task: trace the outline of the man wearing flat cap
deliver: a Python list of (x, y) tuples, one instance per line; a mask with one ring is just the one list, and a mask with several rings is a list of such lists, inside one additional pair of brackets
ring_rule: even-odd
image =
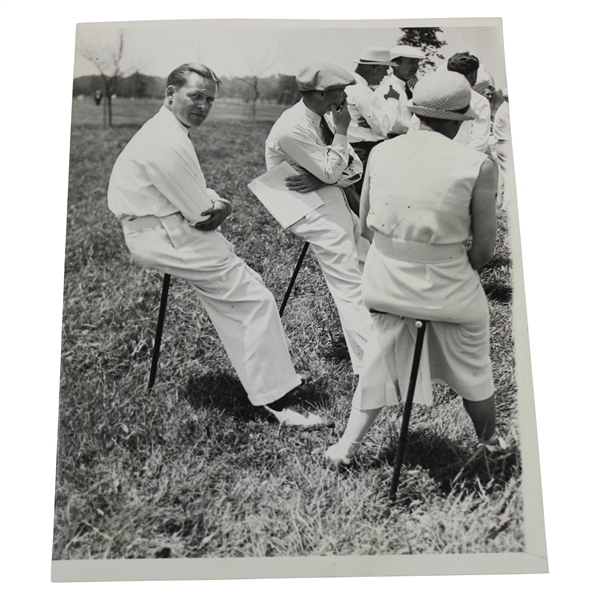
[[(331, 63), (315, 63), (302, 68), (297, 75), (297, 83), (302, 97), (298, 103), (284, 112), (274, 125), (266, 141), (266, 165), (269, 170), (287, 160), (298, 172), (297, 176), (289, 178), (287, 184), (290, 189), (300, 192), (316, 191), (324, 203), (291, 226), (290, 230), (300, 238), (310, 243), (336, 305), (351, 359), (354, 372), (359, 373), (363, 353), (372, 325), (371, 318), (361, 299), (361, 273), (356, 242), (359, 238), (357, 217), (351, 210), (344, 190), (360, 179), (363, 165), (348, 142), (347, 134), (351, 119), (347, 106), (345, 88), (354, 84), (354, 76)], [(331, 116), (331, 124), (324, 117), (328, 112)]]
[(384, 79), (374, 93), (378, 98), (387, 102), (394, 112), (394, 120), (390, 132), (393, 136), (407, 133), (412, 119), (412, 114), (408, 107), (409, 97), (411, 93), (408, 84), (415, 76), (418, 71), (420, 62), (425, 56), (421, 49), (411, 46), (403, 45), (392, 48), (389, 53), (392, 64), (392, 73)]
[[(371, 87), (377, 87), (386, 75), (391, 64), (388, 50), (384, 48), (369, 47), (363, 49), (359, 59), (355, 60), (357, 64), (354, 74), (356, 85), (347, 88), (347, 99), (349, 111), (352, 119), (348, 131), (348, 140), (360, 158), (365, 169), (369, 153), (373, 147), (387, 138), (395, 118), (394, 110), (381, 98), (377, 97)], [(355, 186), (357, 192), (361, 192), (361, 182)]]
[(460, 73), (465, 77), (472, 88), (471, 95), (471, 106), (476, 116), (475, 120), (463, 122), (454, 140), (459, 143), (484, 153), (488, 150), (491, 131), (491, 109), (488, 99), (473, 89), (477, 82), (480, 64), (478, 58), (467, 52), (455, 53), (447, 62), (447, 71)]

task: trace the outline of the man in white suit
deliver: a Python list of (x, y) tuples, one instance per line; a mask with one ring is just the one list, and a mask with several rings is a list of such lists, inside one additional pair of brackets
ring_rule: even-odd
[(313, 414), (302, 414), (288, 407), (294, 399), (293, 391), (302, 383), (289, 357), (288, 344), (273, 296), (265, 287), (260, 276), (252, 270), (234, 253), (232, 245), (217, 229), (231, 213), (231, 204), (207, 186), (188, 131), (204, 123), (216, 97), (220, 81), (211, 69), (203, 65), (183, 64), (168, 76), (164, 105), (135, 135), (115, 162), (108, 188), (108, 207), (121, 221), (127, 246), (136, 262), (187, 281), (197, 292), (253, 405), (266, 407), (282, 424), (309, 426), (331, 423)]

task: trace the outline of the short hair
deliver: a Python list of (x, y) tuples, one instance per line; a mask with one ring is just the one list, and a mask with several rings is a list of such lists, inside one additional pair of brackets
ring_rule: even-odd
[(447, 66), (447, 70), (457, 72), (465, 76), (470, 74), (479, 68), (480, 64), (478, 58), (472, 55), (468, 52), (461, 52), (453, 55), (448, 61)]
[(213, 71), (208, 67), (202, 64), (185, 63), (172, 71), (168, 76), (166, 85), (167, 87), (172, 86), (177, 90), (187, 83), (189, 73), (195, 73), (202, 77), (215, 83), (218, 89), (220, 87), (221, 81)]

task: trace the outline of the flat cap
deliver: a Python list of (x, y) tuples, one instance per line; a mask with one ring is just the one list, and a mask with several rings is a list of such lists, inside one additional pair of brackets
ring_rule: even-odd
[(393, 60), (400, 57), (407, 58), (424, 59), (425, 55), (423, 51), (417, 47), (406, 45), (400, 45), (394, 47), (390, 49), (390, 59)]
[(300, 69), (296, 79), (300, 91), (325, 91), (335, 89), (343, 88), (349, 85), (355, 84), (354, 76), (334, 64), (325, 62), (319, 63), (312, 63)]

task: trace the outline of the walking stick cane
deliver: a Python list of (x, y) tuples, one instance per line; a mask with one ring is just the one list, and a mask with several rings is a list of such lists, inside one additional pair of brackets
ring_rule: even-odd
[(293, 273), (285, 295), (280, 308), (279, 313), (280, 317), (282, 317), (287, 303), (291, 293), (294, 284), (297, 277), (305, 256), (309, 246), (309, 242), (305, 242), (301, 252), (297, 263)]
[(416, 320), (417, 334), (413, 359), (407, 395), (404, 407), (404, 411), (401, 428), (390, 492), (390, 501), (395, 501), (396, 495), (405, 449), (413, 400), (418, 373), (424, 338), (427, 322), (426, 320)]
[(157, 370), (162, 334), (166, 311), (168, 296), (170, 281), (170, 274), (164, 274), (162, 291), (157, 326), (152, 356), (151, 368), (148, 389), (152, 389), (155, 381)]

